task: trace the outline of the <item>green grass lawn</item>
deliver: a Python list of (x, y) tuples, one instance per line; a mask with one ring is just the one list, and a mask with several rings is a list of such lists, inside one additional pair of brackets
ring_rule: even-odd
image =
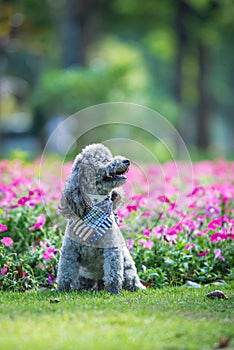
[[(234, 307), (233, 289), (226, 287), (219, 288), (230, 298), (226, 300), (220, 299), (211, 300), (206, 297), (207, 292), (217, 289), (217, 287), (212, 286), (199, 289), (179, 288), (167, 288), (155, 290), (147, 289), (147, 291), (135, 293), (125, 292), (119, 297), (104, 292), (100, 293), (77, 293), (65, 294), (58, 296), (56, 292), (6, 293), (0, 293), (0, 350), (6, 350), (69, 349), (76, 350), (81, 349), (94, 350), (124, 350), (139, 349), (143, 350), (164, 349), (170, 350), (177, 349), (213, 349), (219, 346), (220, 339), (232, 337), (227, 349), (234, 349)], [(54, 303), (54, 300), (59, 297), (59, 303)]]

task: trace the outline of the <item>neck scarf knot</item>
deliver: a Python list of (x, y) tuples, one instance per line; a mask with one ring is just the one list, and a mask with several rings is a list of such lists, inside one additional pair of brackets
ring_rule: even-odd
[(105, 234), (112, 226), (114, 221), (118, 222), (117, 221), (117, 217), (113, 214), (113, 205), (111, 200), (109, 196), (94, 196), (90, 195), (84, 198), (86, 209), (86, 214), (81, 218), (73, 214), (71, 218), (72, 222), (70, 226), (76, 236), (78, 237), (87, 244), (93, 245), (102, 238)]

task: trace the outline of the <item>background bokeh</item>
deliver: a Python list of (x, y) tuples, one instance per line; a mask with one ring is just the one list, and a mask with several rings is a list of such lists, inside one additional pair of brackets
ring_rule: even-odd
[[(233, 159), (234, 140), (233, 136), (234, 128), (233, 112), (234, 102), (234, 48), (233, 44), (234, 26), (234, 2), (230, 0), (127, 0), (3, 0), (0, 4), (0, 156), (7, 157), (16, 149), (28, 151), (33, 156), (41, 153), (48, 138), (61, 121), (84, 108), (97, 104), (109, 102), (127, 102), (136, 103), (156, 110), (171, 122), (179, 132), (186, 144), (193, 159), (225, 157)], [(102, 127), (81, 137), (83, 144), (102, 140), (107, 129)], [(122, 130), (116, 125), (108, 129), (109, 138), (120, 137)], [(155, 140), (149, 138), (147, 146), (155, 148)], [(134, 128), (129, 138), (134, 139)], [(136, 120), (143, 115), (136, 115)]]

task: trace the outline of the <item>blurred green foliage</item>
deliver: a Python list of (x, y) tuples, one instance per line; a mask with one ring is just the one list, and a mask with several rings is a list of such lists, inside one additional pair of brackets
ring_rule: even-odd
[[(45, 125), (49, 118), (60, 115), (69, 115), (89, 106), (106, 102), (132, 102), (146, 106), (157, 111), (174, 124), (189, 147), (196, 148), (203, 154), (231, 156), (233, 147), (233, 74), (232, 63), (234, 58), (233, 41), (234, 27), (233, 22), (234, 2), (230, 0), (184, 0), (174, 1), (136, 0), (58, 1), (4, 0), (0, 6), (0, 64), (2, 76), (16, 76), (28, 82), (30, 91), (24, 98), (31, 111), (33, 127), (29, 132), (42, 139), (41, 146), (46, 140)], [(9, 102), (15, 99), (1, 99), (0, 121), (11, 117), (6, 114)], [(22, 110), (22, 96), (16, 97), (15, 109)], [(69, 58), (74, 60), (68, 65)]]
[(129, 92), (127, 88), (124, 84), (124, 78), (128, 67), (123, 65), (122, 66), (106, 67), (76, 68), (72, 68), (64, 70), (60, 69), (47, 70), (41, 77), (33, 98), (34, 106), (38, 108), (42, 108), (49, 118), (52, 115), (59, 115), (63, 114), (67, 115), (72, 114), (82, 109), (91, 105), (111, 101), (113, 94), (118, 95), (118, 91), (122, 95)]

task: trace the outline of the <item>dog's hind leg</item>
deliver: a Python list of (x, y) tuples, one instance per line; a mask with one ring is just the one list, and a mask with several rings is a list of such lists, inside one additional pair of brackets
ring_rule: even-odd
[(105, 289), (109, 292), (113, 294), (121, 294), (122, 287), (123, 281), (123, 253), (121, 248), (121, 250), (117, 248), (105, 248), (104, 251), (104, 283)]
[(78, 290), (79, 288), (79, 262), (80, 256), (79, 251), (79, 247), (77, 247), (75, 242), (70, 239), (69, 237), (65, 236), (61, 252), (61, 254), (58, 266), (57, 283), (58, 287), (57, 288), (59, 292), (65, 291)]

